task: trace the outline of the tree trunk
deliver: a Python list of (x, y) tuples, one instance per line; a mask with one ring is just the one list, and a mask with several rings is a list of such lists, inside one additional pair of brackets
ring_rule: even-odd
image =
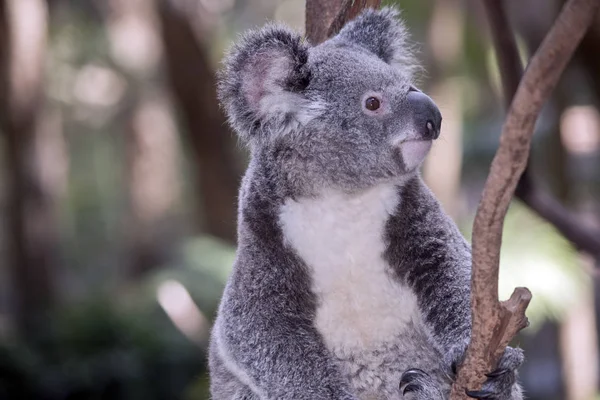
[(162, 36), (164, 44), (167, 68), (173, 91), (187, 129), (184, 141), (190, 144), (193, 152), (198, 182), (199, 198), (202, 203), (205, 232), (234, 243), (236, 237), (237, 193), (240, 175), (237, 170), (233, 151), (233, 135), (227, 127), (226, 120), (218, 105), (216, 97), (216, 81), (213, 69), (204, 46), (195, 35), (193, 25), (188, 16), (179, 9), (174, 0), (159, 0), (159, 13), (162, 25)]
[(136, 278), (164, 264), (168, 257), (168, 251), (172, 241), (172, 221), (174, 209), (180, 190), (178, 179), (177, 163), (179, 154), (175, 128), (166, 99), (162, 95), (142, 97), (134, 110), (127, 128), (127, 159), (128, 170), (127, 177), (132, 221), (129, 232), (130, 246), (128, 278)]
[[(133, 77), (130, 81), (131, 102), (127, 108), (127, 122), (125, 127), (127, 168), (125, 187), (129, 200), (129, 212), (124, 225), (128, 244), (125, 277), (130, 279), (138, 277), (165, 263), (174, 236), (172, 230), (174, 213), (180, 194), (180, 187), (178, 163), (180, 151), (176, 128), (172, 116), (172, 108), (164, 84), (158, 79), (163, 51), (158, 20), (152, 1), (138, 0), (125, 2), (118, 0), (110, 0), (101, 4), (110, 40), (111, 55), (117, 65)], [(127, 39), (133, 35), (137, 37), (134, 42)]]
[(14, 313), (17, 326), (25, 334), (32, 332), (31, 328), (52, 304), (54, 297), (53, 275), (57, 266), (58, 231), (55, 199), (46, 167), (54, 160), (44, 160), (42, 144), (52, 124), (47, 125), (42, 122), (43, 86), (43, 71), (47, 34), (47, 14), (46, 3), (42, 0), (0, 0), (0, 128), (6, 139), (8, 186), (7, 230), (9, 238), (10, 266), (14, 304)]

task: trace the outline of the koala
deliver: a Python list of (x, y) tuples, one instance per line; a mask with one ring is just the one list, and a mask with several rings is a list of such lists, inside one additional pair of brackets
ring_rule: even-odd
[[(239, 194), (238, 245), (235, 263), (224, 292), (211, 335), (209, 358), (212, 400), (435, 400), (448, 399), (457, 366), (462, 362), (470, 333), (470, 279), (471, 257), (469, 245), (420, 177), (419, 168), (434, 141), (440, 134), (442, 117), (434, 102), (412, 84), (417, 64), (412, 54), (408, 34), (395, 8), (365, 11), (333, 37), (314, 47), (290, 29), (272, 24), (243, 36), (225, 59), (219, 78), (219, 98), (236, 133), (252, 154)], [(481, 390), (468, 392), (473, 399), (522, 400), (516, 372), (523, 360), (522, 350), (509, 347)]]

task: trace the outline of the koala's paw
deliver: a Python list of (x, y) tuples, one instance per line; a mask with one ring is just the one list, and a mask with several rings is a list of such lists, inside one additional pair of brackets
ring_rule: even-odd
[(456, 378), (458, 368), (463, 362), (466, 355), (466, 351), (467, 345), (466, 344), (454, 347), (445, 355), (443, 364), (445, 367), (445, 372), (450, 381), (454, 382)]
[(443, 396), (437, 387), (435, 383), (427, 373), (419, 369), (409, 369), (402, 374), (399, 387), (401, 394), (402, 392), (403, 399), (410, 400), (442, 400)]
[(517, 370), (524, 360), (524, 355), (522, 349), (507, 347), (500, 361), (496, 370), (486, 375), (488, 378), (480, 390), (476, 391), (468, 391), (467, 395), (472, 398), (478, 399), (501, 400), (519, 400), (523, 399), (520, 387), (517, 382)]

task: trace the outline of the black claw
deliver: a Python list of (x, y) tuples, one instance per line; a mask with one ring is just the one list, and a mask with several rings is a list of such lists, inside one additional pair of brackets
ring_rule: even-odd
[(491, 378), (496, 378), (501, 376), (511, 371), (508, 369), (499, 369), (487, 374), (485, 374), (486, 377)]
[(410, 383), (414, 381), (420, 377), (421, 376), (428, 376), (428, 374), (422, 370), (418, 369), (411, 369), (406, 371), (402, 374), (400, 383), (403, 384)]
[(491, 392), (486, 390), (472, 391), (468, 391), (467, 389), (466, 393), (469, 397), (477, 399), (489, 399), (493, 397), (494, 393)]
[(410, 392), (415, 392), (419, 390), (420, 390), (420, 386), (419, 386), (416, 384), (407, 384), (402, 390), (402, 386), (401, 388), (402, 394), (403, 396)]
[(416, 382), (420, 377), (424, 376), (428, 376), (427, 373), (419, 369), (411, 369), (404, 372), (401, 377), (400, 381), (399, 388), (403, 395), (409, 392), (419, 391), (422, 387)]

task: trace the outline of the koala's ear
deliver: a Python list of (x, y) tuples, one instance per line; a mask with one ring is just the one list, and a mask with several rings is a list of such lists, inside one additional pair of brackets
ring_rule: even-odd
[(340, 42), (349, 42), (360, 46), (368, 50), (390, 65), (397, 66), (410, 75), (418, 68), (410, 42), (410, 36), (404, 24), (401, 20), (399, 11), (390, 7), (386, 7), (380, 10), (368, 9), (362, 12), (357, 18), (345, 25), (333, 40)]
[(228, 115), (229, 121), (244, 141), (249, 142), (270, 134), (275, 130), (283, 130), (288, 125), (302, 121), (302, 112), (308, 102), (303, 93), (310, 80), (310, 71), (307, 65), (308, 57), (308, 45), (300, 35), (284, 27), (276, 25), (269, 25), (262, 29), (248, 33), (233, 47), (225, 58), (224, 65), (219, 74), (219, 97)]

